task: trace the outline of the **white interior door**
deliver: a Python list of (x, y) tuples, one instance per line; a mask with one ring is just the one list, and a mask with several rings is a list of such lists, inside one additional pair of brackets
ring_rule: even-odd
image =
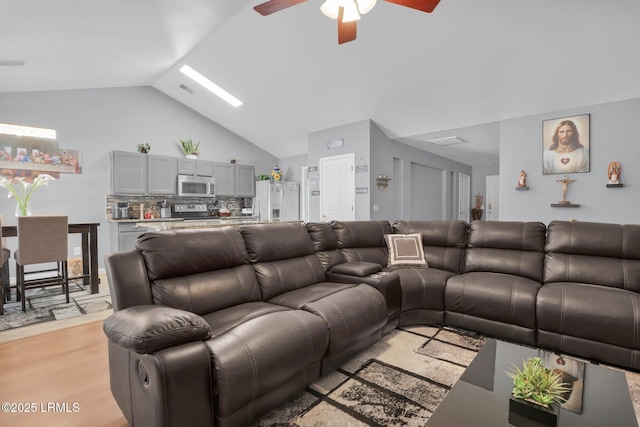
[(459, 173), (458, 186), (458, 194), (459, 198), (458, 207), (459, 214), (458, 215), (458, 219), (470, 222), (470, 177), (465, 174)]
[(320, 191), (320, 215), (321, 221), (341, 220), (342, 221), (355, 221), (355, 153), (342, 155), (322, 158), (319, 159)]
[(499, 175), (495, 175), (491, 176), (486, 176), (486, 196), (485, 200), (486, 208), (486, 220), (491, 221), (495, 221), (499, 220)]

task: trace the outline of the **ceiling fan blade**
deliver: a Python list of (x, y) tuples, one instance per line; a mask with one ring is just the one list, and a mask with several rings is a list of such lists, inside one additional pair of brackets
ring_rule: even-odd
[(287, 8), (302, 3), (308, 0), (271, 0), (254, 7), (254, 10), (264, 16), (274, 13)]
[(337, 21), (338, 23), (338, 43), (341, 44), (346, 43), (352, 41), (356, 39), (357, 21), (348, 22), (346, 23), (342, 22), (343, 17), (344, 13), (344, 7), (340, 7)]
[(385, 1), (396, 4), (408, 7), (414, 9), (423, 11), (429, 13), (431, 13), (439, 3), (441, 0), (385, 0)]

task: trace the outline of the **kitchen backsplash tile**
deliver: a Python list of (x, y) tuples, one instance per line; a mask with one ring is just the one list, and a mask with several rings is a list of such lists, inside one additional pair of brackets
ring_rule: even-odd
[[(204, 198), (197, 198), (173, 196), (171, 197), (149, 196), (120, 196), (106, 195), (105, 214), (108, 221), (112, 221), (112, 205), (116, 202), (128, 202), (130, 207), (130, 218), (142, 218), (143, 216), (140, 211), (140, 205), (144, 204), (145, 210), (153, 213), (155, 218), (160, 218), (160, 209), (157, 204), (166, 200), (170, 205), (177, 204), (207, 204), (210, 209), (214, 207), (219, 208), (230, 208), (232, 216), (240, 216), (241, 212), (241, 198), (230, 197)], [(217, 206), (214, 206), (214, 200), (218, 201)]]

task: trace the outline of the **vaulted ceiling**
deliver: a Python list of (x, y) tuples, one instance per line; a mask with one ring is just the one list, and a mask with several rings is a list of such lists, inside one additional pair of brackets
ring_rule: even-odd
[[(499, 120), (640, 97), (640, 2), (633, 0), (442, 0), (431, 15), (382, 1), (358, 23), (358, 40), (338, 46), (336, 23), (319, 12), (323, 0), (311, 0), (264, 18), (252, 9), (262, 0), (0, 0), (0, 91), (11, 92), (151, 85), (280, 158), (307, 152), (308, 133), (371, 118), (389, 137), (473, 166), (490, 165), (498, 158)], [(240, 108), (231, 107), (178, 71), (186, 63), (245, 102)], [(427, 139), (454, 135), (461, 137), (468, 143), (446, 148), (433, 146)], [(25, 61), (23, 66), (1, 66), (6, 61)], [(193, 93), (179, 87), (185, 84)]]

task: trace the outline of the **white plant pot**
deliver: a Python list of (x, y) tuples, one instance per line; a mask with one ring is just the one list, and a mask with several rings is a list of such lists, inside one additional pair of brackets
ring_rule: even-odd
[(198, 158), (197, 155), (191, 154), (187, 154), (186, 157), (188, 159), (196, 159)]

